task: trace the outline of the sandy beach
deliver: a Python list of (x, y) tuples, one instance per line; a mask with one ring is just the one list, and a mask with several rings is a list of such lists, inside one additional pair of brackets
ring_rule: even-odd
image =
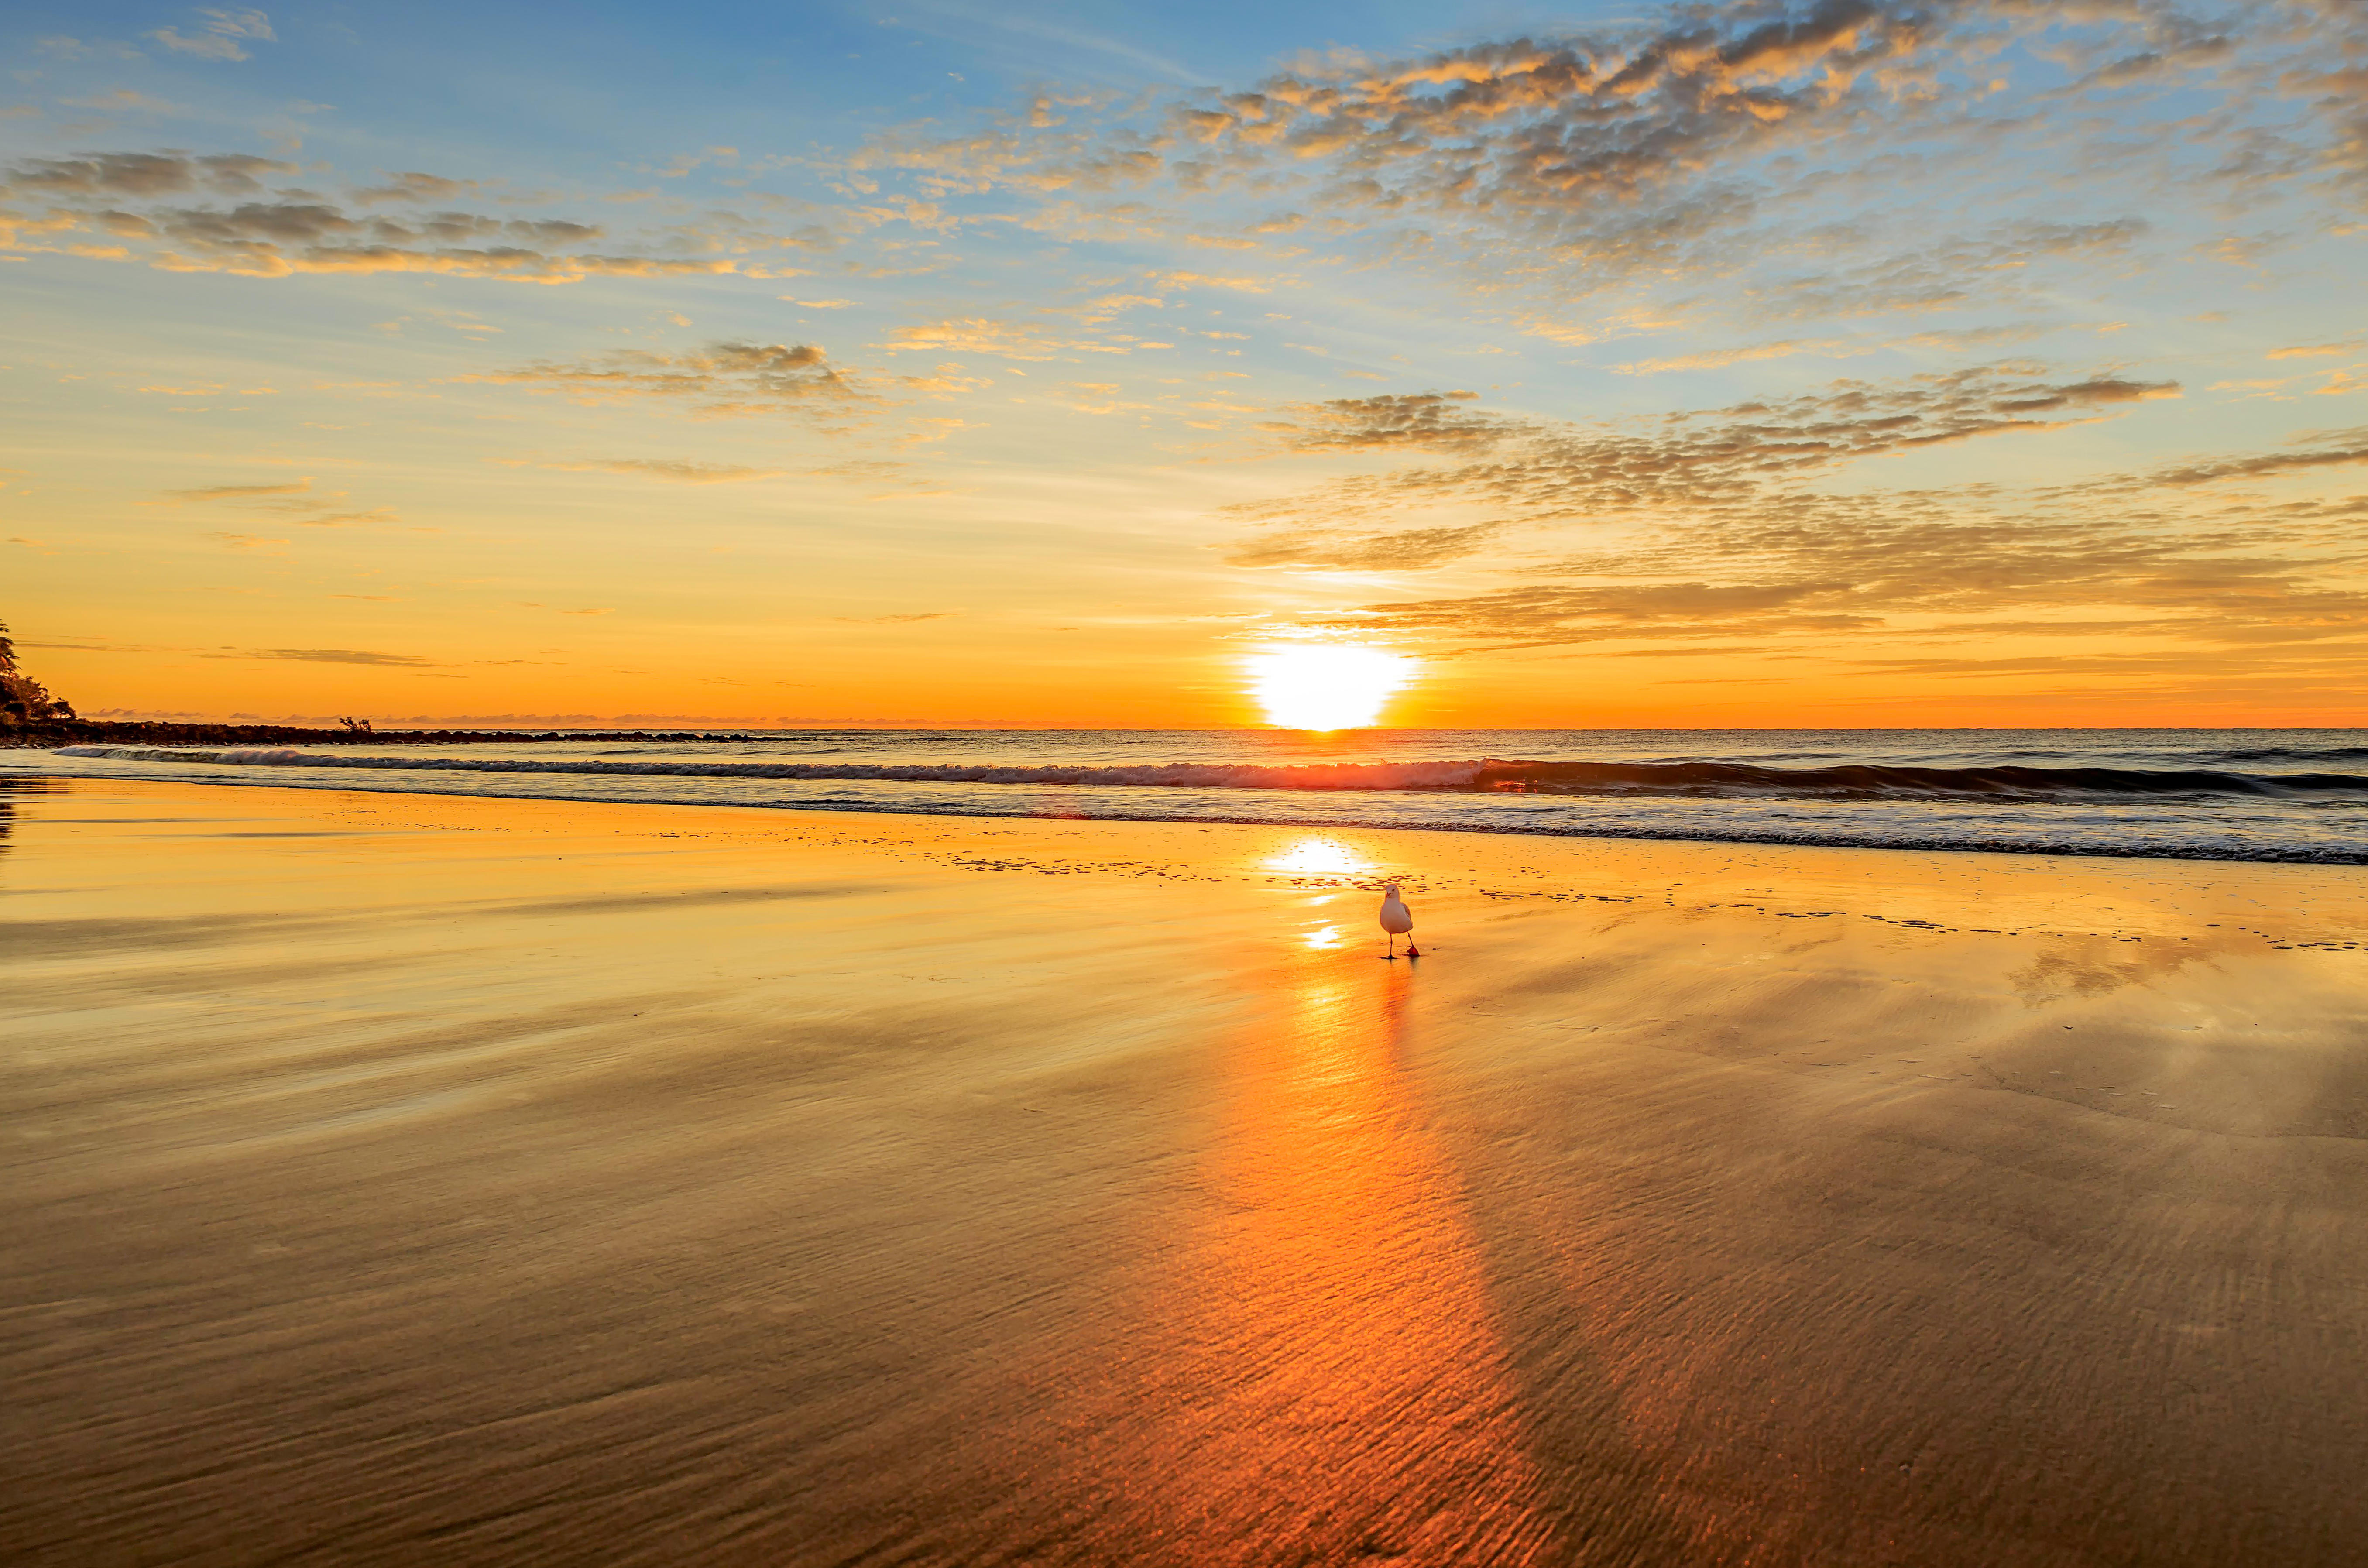
[[(0, 1540), (12, 1564), (2297, 1564), (2368, 1560), (2368, 869), (1520, 838), (1464, 834), (775, 812), (86, 780), (16, 783), (0, 864), (0, 1175), (7, 1264), (0, 1301)], [(1426, 957), (1383, 964), (1371, 889), (1403, 882)]]

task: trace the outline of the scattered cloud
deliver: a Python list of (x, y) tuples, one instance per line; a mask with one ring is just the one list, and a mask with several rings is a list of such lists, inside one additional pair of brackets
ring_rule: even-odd
[(1271, 533), (1235, 544), (1224, 556), (1227, 564), (1250, 568), (1284, 566), (1360, 572), (1392, 572), (1429, 569), (1474, 556), (1505, 532), (1507, 525), (1500, 522), (1367, 533), (1338, 532)]
[(1707, 350), (1687, 355), (1614, 365), (1612, 369), (1624, 375), (1647, 375), (1671, 371), (1718, 369), (1740, 363), (1787, 358), (1805, 353), (1827, 357), (1872, 351), (1872, 346), (1862, 346), (1834, 340), (1784, 340), (1728, 349)]
[(234, 653), (232, 656), (257, 659), (388, 667), (438, 668), (438, 662), (413, 656), (370, 651), (340, 649), (253, 649)]
[(575, 363), (545, 361), (512, 370), (473, 373), (457, 379), (466, 381), (525, 386), (533, 391), (559, 393), (584, 404), (645, 400), (685, 403), (697, 416), (715, 417), (792, 412), (843, 413), (850, 405), (877, 400), (827, 365), (825, 352), (818, 347), (725, 341), (680, 354), (622, 349)]
[(984, 356), (1027, 362), (1046, 361), (1079, 353), (1125, 355), (1137, 349), (1169, 347), (1121, 335), (1107, 334), (1097, 336), (1076, 336), (1064, 324), (1014, 322), (971, 315), (892, 329), (887, 343), (881, 346), (892, 353), (916, 351)]
[(2179, 395), (2178, 385), (2100, 376), (2058, 383), (1980, 369), (1885, 383), (1843, 381), (1820, 392), (1675, 415), (1641, 427), (1584, 426), (1499, 415), (1469, 406), (1470, 393), (1396, 395), (1338, 400), (1292, 409), (1292, 418), (1263, 424), (1277, 449), (1293, 453), (1440, 452), (1469, 460), (1459, 467), (1414, 469), (1338, 480), (1299, 497), (1242, 508), (1249, 515), (1303, 524), (1414, 504), (1471, 502), (1510, 510), (1528, 519), (1600, 517), (1644, 509), (1723, 503), (1751, 493), (1772, 480), (1850, 460), (2000, 434), (2045, 431), (2148, 400)]
[(751, 482), (786, 477), (789, 470), (675, 460), (618, 459), (609, 460), (546, 460), (514, 459), (495, 460), (508, 466), (528, 466), (566, 472), (615, 473), (697, 484)]
[(186, 35), (169, 25), (145, 35), (170, 51), (209, 60), (233, 62), (250, 59), (243, 41), (277, 41), (266, 12), (250, 8), (199, 8), (196, 14), (202, 21), (199, 31)]
[[(1508, 585), (1422, 597), (1402, 597), (1293, 619), (1299, 630), (1391, 634), (1445, 652), (1625, 643), (1668, 653), (1671, 641), (1740, 637), (1831, 663), (1854, 648), (1857, 668), (1925, 668), (1925, 656), (1866, 657), (1875, 637), (1908, 648), (1992, 640), (2154, 639), (2180, 652), (2146, 655), (2165, 671), (2205, 670), (2237, 648), (2270, 656), (2293, 646), (2368, 641), (2368, 593), (2354, 584), (2352, 554), (2329, 548), (2328, 528), (2368, 517), (2361, 497), (2266, 487), (2368, 460), (2368, 428), (2323, 432), (2282, 450), (2200, 458), (2146, 472), (2021, 492), (1982, 483), (1944, 491), (1817, 490), (1804, 483), (1848, 460), (1987, 435), (2044, 436), (2176, 390), (2111, 375), (2051, 381), (1994, 369), (1886, 383), (1841, 382), (1816, 395), (1587, 428), (1497, 415), (1442, 399), (1342, 400), (1301, 410), (1277, 432), (1283, 449), (1452, 457), (1452, 464), (1400, 469), (1233, 510), (1269, 522), (1227, 554), (1231, 564), (1387, 574), (1464, 567), (1486, 558)], [(2045, 652), (2010, 662), (1959, 661), (1968, 673), (2076, 672), (2080, 659)], [(1370, 525), (1436, 505), (1487, 510), (1481, 521), (1419, 527)]]
[(1263, 294), (1270, 291), (1270, 284), (1258, 278), (1237, 276), (1221, 276), (1186, 271), (1171, 271), (1158, 274), (1156, 279), (1159, 287), (1181, 290), (1196, 289), (1216, 289), (1235, 291)]
[(165, 491), (165, 494), (176, 502), (203, 502), (252, 499), (302, 494), (310, 491), (313, 481), (308, 476), (298, 480), (256, 484), (229, 484)]
[(451, 178), (414, 171), (389, 175), (381, 184), (355, 190), (351, 198), (361, 206), (386, 203), (422, 204), (450, 201), (469, 198), (483, 188), (480, 181)]
[[(192, 154), (165, 150), (21, 160), (0, 177), (0, 197), (49, 203), (44, 215), (13, 220), (21, 249), (24, 235), (95, 231), (118, 243), (109, 256), (139, 255), (164, 270), (223, 272), (267, 278), (308, 274), (427, 273), (559, 285), (598, 277), (776, 276), (771, 267), (717, 250), (749, 252), (814, 241), (779, 235), (719, 214), (705, 231), (660, 236), (662, 244), (643, 248), (593, 248), (608, 237), (603, 226), (564, 218), (506, 217), (441, 208), (401, 217), (345, 209), (314, 192), (266, 186), (299, 173), (296, 165), (248, 153)], [(413, 172), (355, 193), (356, 207), (437, 201), (476, 189), (478, 183)], [(179, 205), (165, 199), (188, 195), (245, 198), (226, 205)], [(710, 254), (681, 254), (695, 242)]]
[(2368, 346), (2368, 338), (2354, 338), (2344, 342), (2322, 345), (2283, 347), (2270, 351), (2263, 357), (2272, 360), (2339, 356), (2358, 352)]
[(87, 108), (105, 112), (157, 115), (179, 113), (178, 106), (129, 88), (120, 88), (109, 92), (86, 97), (63, 100), (70, 107)]
[(228, 153), (199, 155), (170, 153), (108, 153), (20, 162), (7, 172), (9, 192), (17, 196), (145, 199), (200, 191), (238, 195), (263, 191), (266, 177), (295, 175), (296, 164), (248, 154)]

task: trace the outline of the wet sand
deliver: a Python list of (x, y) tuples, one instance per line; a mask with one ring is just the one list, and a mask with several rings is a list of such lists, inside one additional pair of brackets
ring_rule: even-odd
[[(832, 815), (82, 781), (16, 789), (0, 868), (0, 1543), (10, 1564), (2122, 1564), (2368, 1563), (2368, 870), (1250, 828)], [(1383, 964), (1368, 888), (1403, 880), (1427, 957)]]

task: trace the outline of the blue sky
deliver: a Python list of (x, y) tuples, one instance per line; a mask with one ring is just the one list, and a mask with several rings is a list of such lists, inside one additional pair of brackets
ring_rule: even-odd
[(2367, 611), (2356, 568), (2367, 368), (2368, 22), (2339, 0), (2238, 7), (1836, 3), (1786, 8), (812, 6), (17, 7), (8, 19), (6, 395), (17, 440), (0, 498), (0, 608), (53, 687), (120, 713), (668, 716), (850, 722), (1245, 722), (1242, 664), (1278, 645), (1350, 641), (1420, 660), (1401, 722), (2353, 722)]

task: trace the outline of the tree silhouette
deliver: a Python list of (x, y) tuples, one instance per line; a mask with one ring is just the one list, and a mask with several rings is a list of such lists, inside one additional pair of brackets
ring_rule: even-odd
[(21, 673), (16, 659), (14, 645), (5, 623), (0, 623), (0, 725), (17, 725), (54, 719), (73, 720), (76, 717), (70, 703), (49, 693), (40, 683)]

